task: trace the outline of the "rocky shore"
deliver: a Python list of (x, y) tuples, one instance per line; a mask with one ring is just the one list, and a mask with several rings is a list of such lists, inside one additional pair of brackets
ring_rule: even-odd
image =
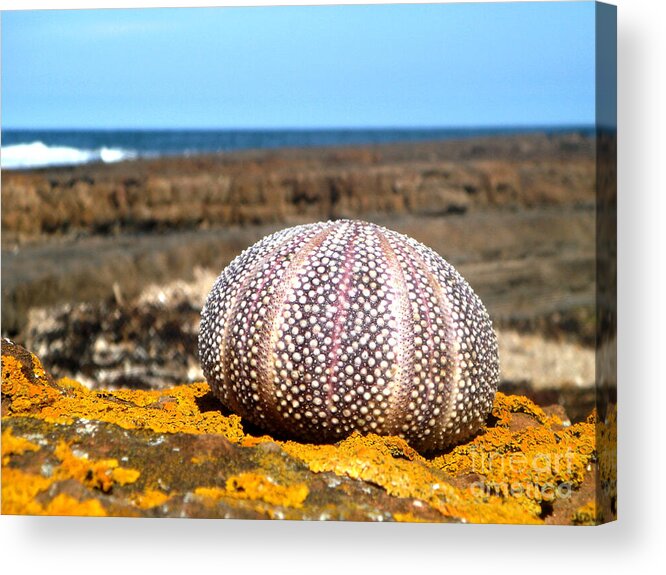
[(136, 161), (2, 173), (2, 332), (37, 353), (55, 377), (72, 377), (91, 388), (161, 389), (201, 379), (196, 348), (199, 309), (216, 275), (238, 253), (265, 235), (283, 227), (321, 219), (347, 217), (367, 219), (413, 237), (436, 250), (463, 274), (487, 306), (499, 335), (503, 391), (524, 394), (538, 402), (563, 404), (574, 421), (584, 421), (594, 404), (595, 279), (595, 159), (593, 139), (576, 133), (557, 135), (533, 135), (355, 148), (290, 149)]

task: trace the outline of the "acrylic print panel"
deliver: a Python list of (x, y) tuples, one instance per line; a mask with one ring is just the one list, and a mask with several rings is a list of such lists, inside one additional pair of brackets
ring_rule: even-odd
[(6, 514), (592, 525), (615, 519), (615, 242), (615, 8), (592, 2), (48, 11), (3, 13), (2, 78), (2, 512)]

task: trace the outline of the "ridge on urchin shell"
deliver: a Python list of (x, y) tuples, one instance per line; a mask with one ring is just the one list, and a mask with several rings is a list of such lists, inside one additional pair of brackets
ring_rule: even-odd
[(199, 351), (204, 375), (222, 404), (264, 430), (283, 436), (320, 443), (339, 440), (354, 431), (403, 436), (413, 447), (422, 451), (440, 450), (475, 433), (490, 410), (499, 379), (498, 344), (486, 309), (468, 284), (453, 267), (431, 249), (406, 236), (371, 223), (343, 220), (295, 226), (265, 237), (239, 255), (222, 272), (210, 292), (202, 312)]

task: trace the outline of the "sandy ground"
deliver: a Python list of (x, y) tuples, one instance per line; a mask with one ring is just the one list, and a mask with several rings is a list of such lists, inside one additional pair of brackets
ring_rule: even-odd
[(515, 383), (528, 382), (536, 389), (543, 389), (568, 385), (580, 387), (593, 387), (595, 379), (595, 353), (593, 349), (584, 347), (578, 344), (566, 342), (555, 342), (533, 334), (521, 334), (514, 331), (499, 331), (498, 336), (501, 364), (501, 380)]

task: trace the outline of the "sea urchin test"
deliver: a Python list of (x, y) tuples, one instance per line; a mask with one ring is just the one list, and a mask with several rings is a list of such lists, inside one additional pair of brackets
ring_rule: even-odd
[(210, 292), (202, 312), (199, 349), (204, 375), (222, 404), (260, 428), (280, 436), (320, 443), (339, 440), (354, 431), (401, 436), (419, 451), (435, 451), (473, 435), (490, 411), (499, 379), (498, 345), (487, 310), (468, 284), (452, 266), (432, 250), (409, 237), (371, 223), (343, 220), (292, 227), (268, 236), (244, 251), (222, 272)]

